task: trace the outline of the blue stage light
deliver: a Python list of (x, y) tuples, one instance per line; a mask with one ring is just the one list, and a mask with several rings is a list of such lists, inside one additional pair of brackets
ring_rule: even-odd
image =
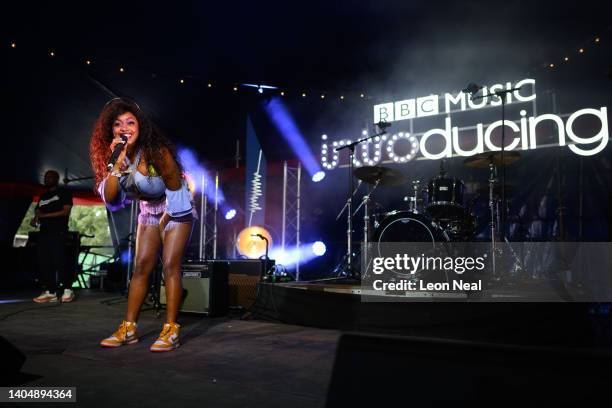
[(321, 171), (316, 172), (312, 177), (312, 181), (314, 182), (318, 182), (324, 179), (326, 175), (324, 171), (321, 170)]
[(236, 211), (235, 209), (229, 209), (225, 214), (225, 218), (226, 220), (230, 220), (234, 218), (235, 217), (237, 212)]
[(312, 252), (317, 256), (321, 256), (325, 254), (326, 250), (326, 246), (323, 242), (319, 241), (317, 241), (312, 244)]

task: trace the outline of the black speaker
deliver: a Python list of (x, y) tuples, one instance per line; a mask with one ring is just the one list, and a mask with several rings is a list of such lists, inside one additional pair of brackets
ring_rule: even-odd
[(0, 336), (0, 360), (2, 363), (2, 368), (0, 371), (0, 386), (17, 385), (13, 383), (18, 376), (22, 367), (25, 362), (26, 358), (24, 354), (7, 340), (4, 337)]
[(326, 407), (367, 406), (390, 406), (398, 401), (406, 401), (402, 405), (435, 407), (464, 406), (592, 406), (609, 398), (609, 385), (612, 379), (611, 366), (612, 356), (602, 351), (503, 345), (436, 339), (389, 337), (345, 334), (340, 338), (326, 402)]
[[(213, 317), (226, 315), (229, 308), (229, 298), (228, 261), (201, 261), (185, 263), (181, 266), (182, 282), (183, 289), (185, 290), (185, 296), (181, 305), (180, 311), (185, 312), (203, 314)], [(166, 302), (165, 287), (162, 285), (160, 292), (160, 302), (165, 305)]]

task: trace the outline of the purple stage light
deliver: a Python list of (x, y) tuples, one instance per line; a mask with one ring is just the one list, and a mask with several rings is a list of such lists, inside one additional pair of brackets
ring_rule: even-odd
[[(200, 193), (204, 183), (205, 187), (205, 194), (210, 200), (214, 200), (215, 194), (215, 181), (213, 172), (207, 172), (203, 165), (201, 164), (193, 150), (181, 146), (177, 151), (178, 157), (185, 171), (192, 179), (194, 187), (196, 192)], [(219, 187), (218, 192), (218, 204), (221, 205), (226, 201), (222, 190)]]
[(292, 117), (282, 100), (276, 97), (265, 105), (265, 109), (271, 120), (281, 134), (287, 141), (295, 154), (303, 165), (308, 174), (312, 177), (322, 169), (319, 164)]

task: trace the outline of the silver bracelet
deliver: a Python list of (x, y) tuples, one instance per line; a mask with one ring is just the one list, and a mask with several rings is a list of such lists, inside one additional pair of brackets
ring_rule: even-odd
[(120, 171), (113, 170), (110, 174), (112, 176), (114, 176), (120, 178), (122, 174)]

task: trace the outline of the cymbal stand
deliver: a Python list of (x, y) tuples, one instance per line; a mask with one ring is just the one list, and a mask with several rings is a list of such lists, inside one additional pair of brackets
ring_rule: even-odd
[(379, 136), (386, 134), (385, 128), (390, 125), (385, 123), (378, 124), (381, 130), (381, 132), (358, 140), (335, 149), (335, 151), (340, 151), (345, 149), (349, 149), (349, 164), (348, 168), (349, 184), (347, 202), (345, 206), (347, 210), (347, 246), (345, 270), (344, 271), (347, 277), (355, 279), (359, 278), (357, 273), (354, 268), (353, 263), (352, 240), (352, 216), (353, 180), (353, 163), (356, 145)]
[(380, 179), (377, 179), (375, 183), (373, 188), (364, 196), (361, 203), (357, 208), (353, 214), (354, 217), (363, 205), (364, 209), (364, 227), (363, 233), (362, 260), (364, 268), (364, 272), (367, 271), (368, 263), (369, 259), (368, 258), (369, 229), (369, 215), (368, 206), (370, 198), (380, 183)]
[(491, 217), (490, 223), (491, 241), (491, 249), (492, 261), (493, 277), (497, 279), (496, 264), (496, 236), (497, 232), (496, 221), (497, 214), (496, 207), (496, 201), (494, 195), (494, 188), (497, 181), (497, 169), (492, 160), (489, 164), (489, 205)]
[(471, 94), (471, 100), (476, 100), (484, 98), (488, 96), (496, 96), (500, 99), (502, 108), (501, 110), (502, 118), (501, 133), (502, 131), (501, 140), (501, 165), (502, 169), (501, 182), (501, 195), (502, 207), (500, 228), (501, 236), (505, 239), (507, 234), (506, 229), (506, 216), (507, 206), (505, 190), (506, 190), (506, 169), (504, 157), (505, 149), (505, 117), (506, 95), (521, 89), (521, 87), (520, 87), (496, 91), (491, 94), (484, 94), (479, 96), (475, 96), (475, 92)]

